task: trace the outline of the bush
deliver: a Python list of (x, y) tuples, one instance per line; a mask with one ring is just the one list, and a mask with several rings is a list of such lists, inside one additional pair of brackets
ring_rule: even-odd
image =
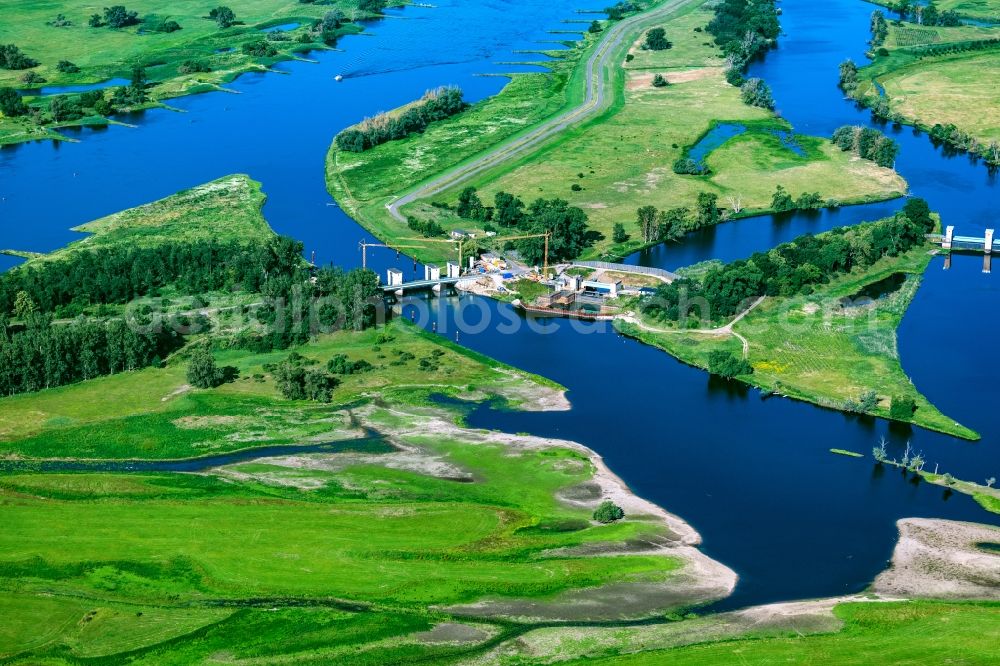
[(623, 243), (627, 241), (629, 237), (625, 230), (624, 225), (620, 223), (615, 223), (613, 228), (612, 237), (613, 242), (618, 243)]
[(462, 89), (455, 87), (442, 87), (426, 92), (420, 103), (412, 106), (398, 115), (380, 114), (338, 134), (335, 140), (339, 149), (354, 152), (360, 152), (389, 141), (405, 138), (414, 133), (421, 133), (432, 123), (455, 115), (465, 110), (469, 105), (462, 100)]
[(758, 78), (752, 78), (745, 81), (741, 86), (741, 96), (744, 103), (749, 105), (767, 109), (773, 109), (775, 105), (770, 89), (762, 79)]
[(622, 519), (625, 515), (623, 509), (610, 500), (605, 500), (596, 508), (593, 514), (594, 520), (606, 524)]
[(916, 405), (914, 399), (910, 397), (900, 396), (893, 396), (891, 401), (890, 410), (890, 417), (894, 419), (903, 420), (911, 420), (916, 409)]
[(665, 87), (669, 85), (669, 82), (660, 74), (656, 74), (652, 81), (652, 87)]
[(25, 114), (29, 111), (27, 107), (23, 102), (21, 96), (15, 89), (8, 87), (0, 87), (0, 111), (4, 116), (11, 117), (20, 116)]
[[(104, 8), (103, 24), (113, 28), (121, 28), (137, 24), (139, 23), (138, 12), (127, 10), (123, 5), (116, 5)], [(98, 27), (93, 25), (93, 16), (91, 26)]]
[(61, 73), (76, 73), (80, 72), (80, 68), (76, 65), (70, 61), (66, 60), (60, 60), (56, 66), (56, 70)]
[(643, 48), (656, 51), (665, 50), (672, 48), (672, 43), (666, 37), (664, 28), (653, 28), (647, 32)]
[(237, 21), (236, 16), (232, 9), (226, 6), (220, 6), (213, 9), (209, 12), (209, 17), (215, 21), (220, 29), (228, 28), (234, 25)]
[(273, 57), (279, 52), (273, 47), (269, 41), (263, 38), (258, 39), (248, 42), (242, 44), (241, 49), (244, 54), (256, 57)]
[(720, 350), (709, 352), (708, 363), (710, 373), (728, 379), (743, 375), (748, 375), (753, 373), (753, 369), (749, 362), (745, 359), (728, 352)]
[(192, 60), (187, 60), (178, 65), (178, 73), (182, 75), (186, 74), (206, 72), (210, 72), (211, 68), (204, 63)]
[(225, 371), (217, 366), (209, 343), (198, 346), (193, 352), (187, 370), (187, 380), (192, 386), (204, 389), (211, 388), (221, 385), (225, 379)]
[(704, 175), (710, 172), (707, 166), (701, 165), (690, 158), (682, 157), (675, 161), (672, 167), (674, 172), (681, 175)]
[(38, 61), (28, 58), (15, 44), (0, 44), (0, 68), (11, 70), (21, 70), (30, 68), (39, 65)]
[(342, 354), (337, 354), (327, 362), (327, 370), (331, 373), (337, 375), (346, 375), (359, 374), (370, 371), (374, 368), (368, 361), (364, 360), (350, 361), (346, 355)]

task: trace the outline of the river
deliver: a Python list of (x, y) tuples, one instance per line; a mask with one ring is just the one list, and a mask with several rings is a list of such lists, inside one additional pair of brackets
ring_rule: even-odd
[[(475, 297), (414, 301), (403, 308), (453, 339), (462, 320), (461, 344), (568, 386), (572, 412), (522, 413), (478, 407), (467, 417), (472, 425), (576, 440), (599, 452), (636, 492), (687, 519), (703, 536), (706, 553), (734, 568), (741, 577), (735, 593), (718, 607), (857, 592), (885, 566), (896, 539), (895, 520), (913, 515), (1000, 523), (968, 498), (856, 459), (829, 454), (830, 447), (868, 452), (884, 434), (895, 454), (909, 441), (934, 465), (959, 477), (980, 480), (998, 473), (998, 426), (989, 416), (999, 395), (991, 383), (992, 334), (997, 320), (997, 282), (981, 272), (982, 257), (955, 257), (948, 272), (937, 259), (900, 327), (902, 362), (917, 386), (944, 411), (984, 435), (976, 444), (781, 399), (762, 399), (755, 390), (710, 378), (659, 351), (618, 335), (606, 325), (557, 320), (527, 322), (506, 305)], [(264, 212), (277, 231), (301, 238), (321, 262), (358, 265), (357, 240), (370, 237), (331, 203), (323, 184), (323, 158), (332, 135), (358, 118), (401, 104), (440, 84), (460, 84), (472, 100), (494, 93), (504, 80), (475, 75), (513, 70), (499, 61), (527, 59), (514, 50), (541, 48), (564, 19), (578, 19), (572, 3), (461, 2), (450, 0), (433, 9), (411, 7), (370, 26), (370, 35), (343, 38), (340, 52), (314, 54), (320, 65), (294, 62), (279, 66), (291, 75), (246, 75), (230, 85), (239, 95), (216, 93), (173, 101), (185, 112), (153, 111), (136, 118), (139, 129), (82, 130), (77, 144), (38, 143), (0, 150), (0, 245), (44, 252), (72, 240), (68, 227), (229, 173), (244, 172), (263, 182), (269, 199)], [(751, 68), (771, 84), (781, 113), (802, 133), (829, 134), (838, 125), (872, 122), (836, 89), (837, 64), (848, 56), (862, 63), (871, 6), (858, 0), (784, 1), (781, 45)], [(994, 177), (964, 156), (949, 156), (908, 128), (888, 129), (903, 145), (898, 167), (913, 189), (963, 233), (986, 227), (998, 196)], [(633, 262), (672, 268), (709, 258), (736, 259), (803, 233), (879, 217), (901, 205), (895, 202), (835, 211), (732, 222), (628, 258)], [(377, 271), (399, 262), (390, 252), (368, 258)]]

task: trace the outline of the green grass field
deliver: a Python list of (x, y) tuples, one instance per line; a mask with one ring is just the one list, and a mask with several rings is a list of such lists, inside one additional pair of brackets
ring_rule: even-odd
[(843, 629), (832, 633), (804, 636), (795, 634), (714, 642), (663, 650), (570, 663), (611, 664), (618, 666), (640, 666), (666, 664), (690, 665), (735, 663), (744, 664), (836, 664), (840, 665), (953, 663), (958, 664), (985, 664), (1000, 659), (1000, 605), (993, 603), (960, 603), (905, 602), (901, 603), (851, 603), (838, 605), (833, 612), (845, 623)]
[[(755, 371), (744, 380), (763, 389), (835, 409), (842, 409), (846, 400), (857, 400), (865, 390), (875, 390), (880, 402), (874, 414), (888, 418), (891, 396), (912, 396), (918, 407), (912, 421), (920, 426), (966, 438), (978, 438), (977, 434), (939, 412), (910, 381), (900, 363), (896, 342), (896, 330), (919, 285), (920, 276), (930, 261), (929, 247), (922, 247), (896, 258), (886, 257), (864, 272), (854, 272), (819, 287), (812, 294), (786, 298), (769, 297), (733, 328), (749, 342), (749, 359)], [(633, 324), (621, 323), (622, 331), (667, 351), (683, 361), (707, 369), (709, 352), (719, 348), (742, 356), (742, 343), (733, 335), (692, 333), (658, 333), (641, 330)], [(909, 277), (897, 291), (869, 305), (841, 306), (840, 299), (857, 293), (865, 286), (879, 281), (896, 273), (906, 273)], [(650, 322), (652, 326), (662, 328), (662, 324)]]
[(259, 183), (242, 174), (229, 176), (183, 191), (160, 200), (108, 216), (72, 229), (88, 235), (80, 240), (49, 254), (33, 257), (28, 261), (58, 260), (75, 251), (123, 244), (134, 245), (157, 245), (171, 242), (201, 240), (235, 241), (269, 237), (275, 235), (260, 211), (266, 199)]
[[(394, 240), (411, 236), (413, 232), (387, 214), (385, 203), (440, 173), (472, 159), (502, 142), (522, 134), (579, 100), (582, 76), (577, 65), (584, 60), (597, 38), (589, 36), (579, 42), (569, 42), (572, 48), (547, 52), (555, 59), (547, 63), (548, 72), (515, 74), (501, 92), (453, 118), (432, 124), (424, 133), (384, 144), (361, 153), (342, 151), (332, 145), (327, 156), (326, 169), (327, 188), (342, 208), (382, 240)], [(425, 249), (417, 247), (413, 252), (424, 260), (441, 260), (454, 258), (449, 251), (431, 245)]]
[(1000, 142), (1000, 122), (997, 110), (1000, 106), (1000, 94), (991, 83), (1000, 73), (1000, 50), (972, 51), (936, 56), (915, 52), (908, 47), (941, 46), (958, 42), (1000, 38), (1000, 28), (971, 26), (951, 27), (927, 27), (909, 23), (898, 26), (890, 22), (886, 43), (890, 55), (880, 57), (860, 71), (861, 85), (858, 92), (871, 100), (878, 94), (871, 82), (876, 81), (883, 86), (891, 110), (901, 116), (905, 122), (927, 130), (937, 124), (951, 124), (975, 138), (985, 147), (994, 142)]
[[(215, 53), (219, 48), (238, 47), (244, 41), (258, 37), (260, 28), (281, 24), (312, 21), (332, 9), (340, 9), (349, 15), (358, 15), (355, 3), (348, 0), (336, 0), (322, 4), (304, 4), (294, 0), (228, 0), (226, 5), (233, 9), (241, 24), (222, 30), (207, 16), (210, 9), (219, 4), (200, 0), (171, 0), (164, 2), (149, 0), (133, 0), (123, 3), (128, 9), (138, 11), (140, 17), (152, 15), (177, 21), (182, 29), (171, 33), (139, 34), (142, 24), (119, 29), (88, 27), (90, 14), (101, 12), (104, 5), (86, 0), (66, 0), (57, 3), (45, 0), (24, 0), (14, 3), (4, 3), (0, 11), (0, 43), (14, 43), (29, 56), (42, 63), (34, 70), (47, 79), (47, 85), (68, 85), (99, 82), (114, 77), (129, 78), (133, 64), (159, 62), (149, 70), (151, 80), (160, 81), (176, 78), (176, 65), (185, 60), (202, 58), (216, 66), (213, 70), (237, 71), (253, 61), (237, 53)], [(19, 77), (23, 72), (0, 70), (0, 86), (20, 87)], [(59, 73), (55, 66), (59, 60), (69, 60), (81, 68), (80, 73)], [(61, 12), (72, 24), (62, 27), (48, 25)], [(292, 42), (278, 42), (279, 47), (303, 46)]]
[[(6, 619), (0, 633), (0, 658), (19, 654), (25, 662), (119, 655), (130, 650), (151, 663), (190, 663), (218, 653), (324, 660), (387, 658), (386, 650), (415, 655), (445, 649), (406, 637), (449, 615), (436, 608), (483, 598), (554, 599), (561, 592), (623, 582), (664, 584), (679, 565), (675, 559), (655, 553), (602, 557), (548, 553), (552, 549), (659, 538), (664, 528), (640, 517), (605, 526), (589, 522), (589, 510), (556, 500), (557, 491), (589, 482), (595, 468), (579, 450), (548, 446), (510, 450), (506, 444), (421, 428), (430, 392), (484, 399), (484, 388), (513, 404), (550, 385), (402, 323), (374, 332), (332, 334), (297, 350), (320, 363), (338, 352), (375, 363), (373, 372), (347, 377), (330, 405), (291, 402), (278, 397), (270, 379), (246, 379), (215, 389), (174, 395), (184, 378), (180, 359), (169, 366), (1, 400), (4, 454), (38, 457), (148, 458), (183, 457), (278, 442), (295, 443), (341, 438), (357, 432), (347, 410), (363, 410), (366, 424), (390, 433), (406, 454), (350, 452), (235, 464), (206, 475), (8, 472), (0, 475), (0, 501), (5, 505), (5, 528), (0, 540), (0, 604)], [(220, 362), (235, 363), (246, 378), (283, 354), (219, 353)], [(440, 369), (428, 374), (416, 361), (436, 356)], [(401, 364), (386, 365), (405, 351), (415, 357)]]
[[(365, 18), (354, 0), (333, 0), (323, 3), (303, 3), (296, 0), (231, 0), (226, 3), (236, 14), (239, 24), (223, 30), (207, 17), (209, 10), (219, 4), (197, 0), (171, 0), (167, 2), (136, 0), (124, 3), (127, 9), (137, 11), (140, 18), (152, 15), (177, 22), (182, 28), (172, 33), (142, 32), (143, 24), (118, 29), (88, 27), (88, 20), (92, 13), (100, 13), (105, 5), (84, 0), (69, 0), (57, 3), (46, 0), (24, 0), (0, 4), (0, 44), (13, 43), (41, 65), (31, 69), (46, 80), (46, 87), (95, 83), (115, 78), (129, 79), (134, 66), (143, 65), (152, 84), (148, 92), (153, 106), (159, 100), (216, 89), (244, 72), (265, 69), (275, 61), (295, 57), (301, 51), (328, 47), (319, 43), (298, 43), (294, 38), (305, 31), (305, 26), (332, 9), (341, 9), (348, 17)], [(290, 31), (291, 41), (271, 42), (279, 52), (277, 56), (261, 59), (242, 54), (241, 44), (261, 38), (260, 28), (299, 22), (303, 27)], [(52, 127), (41, 127), (26, 119), (5, 119), (0, 116), (0, 144), (60, 137)], [(23, 87), (20, 78), (25, 72), (0, 69), (0, 86)], [(210, 67), (211, 71), (183, 74), (178, 71), (178, 66), (189, 59)], [(78, 73), (61, 73), (55, 67), (60, 60), (67, 60), (80, 67)], [(107, 123), (99, 116), (69, 123), (69, 125)], [(339, 31), (344, 34), (361, 31), (360, 25), (348, 22)], [(71, 25), (57, 27), (50, 24), (61, 12)]]
[[(764, 110), (742, 104), (738, 90), (724, 82), (721, 55), (706, 33), (694, 31), (708, 22), (712, 13), (697, 4), (680, 9), (664, 26), (675, 48), (657, 53), (636, 48), (644, 32), (621, 48), (622, 67), (614, 72), (617, 94), (609, 110), (598, 118), (564, 132), (540, 149), (474, 179), (485, 202), (499, 189), (514, 193), (529, 201), (539, 197), (560, 197), (587, 211), (591, 226), (606, 238), (588, 251), (588, 256), (623, 256), (640, 247), (634, 221), (636, 208), (647, 203), (662, 208), (694, 205), (698, 192), (709, 191), (720, 195), (720, 204), (747, 214), (767, 210), (778, 183), (797, 196), (806, 191), (843, 202), (859, 202), (896, 197), (906, 190), (904, 181), (895, 173), (845, 154), (817, 137), (796, 137), (804, 155), (799, 155), (773, 135), (771, 130), (786, 130), (788, 126)], [(466, 146), (463, 116), (437, 124), (425, 134), (385, 145), (356, 155), (332, 151), (328, 159), (328, 181), (332, 194), (363, 224), (384, 239), (397, 240), (413, 233), (388, 215), (383, 206), (392, 197), (489, 146), (499, 143), (505, 133), (491, 130), (467, 151), (454, 152), (454, 144)], [(520, 75), (498, 95), (477, 105), (469, 120), (488, 120), (487, 127), (508, 122), (514, 108), (536, 110), (525, 125), (553, 113), (550, 96), (542, 96), (542, 104), (525, 93), (529, 83), (551, 75)], [(748, 123), (752, 130), (722, 146), (708, 157), (710, 176), (678, 176), (670, 166), (717, 121)], [(447, 228), (475, 229), (475, 224), (418, 201), (403, 211), (421, 217), (432, 217)], [(611, 230), (616, 222), (624, 223), (634, 239), (622, 244), (613, 244)], [(451, 250), (436, 248), (424, 250), (418, 244), (411, 250), (423, 259), (440, 260)], [(663, 89), (650, 86), (654, 73), (662, 73), (674, 84)], [(455, 203), (458, 187), (434, 197), (435, 201)], [(582, 57), (561, 63), (582, 69)], [(400, 169), (408, 172), (407, 179), (396, 175)], [(626, 64), (626, 51), (635, 57)]]

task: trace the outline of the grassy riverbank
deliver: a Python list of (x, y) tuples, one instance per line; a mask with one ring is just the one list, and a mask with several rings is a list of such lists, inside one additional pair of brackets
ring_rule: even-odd
[(801, 630), (793, 628), (784, 635), (753, 636), (628, 655), (568, 663), (611, 664), (618, 666), (651, 666), (665, 663), (698, 665), (738, 662), (742, 664), (803, 663), (831, 663), (862, 666), (873, 662), (896, 664), (936, 662), (956, 660), (971, 663), (990, 661), (998, 657), (996, 624), (1000, 616), (1000, 603), (962, 603), (904, 602), (900, 603), (847, 603), (836, 606), (832, 613), (843, 626), (804, 637)]
[[(435, 202), (455, 204), (458, 189), (470, 184), (477, 186), (484, 201), (491, 202), (494, 191), (505, 190), (530, 201), (537, 197), (560, 197), (585, 210), (591, 227), (605, 237), (587, 251), (587, 256), (621, 256), (642, 246), (634, 219), (637, 206), (649, 204), (659, 208), (694, 207), (698, 192), (714, 192), (729, 215), (737, 216), (768, 211), (775, 188), (781, 184), (796, 197), (805, 192), (818, 192), (823, 201), (864, 202), (900, 196), (907, 186), (897, 174), (839, 151), (822, 138), (798, 136), (784, 140), (777, 135), (788, 131), (788, 125), (768, 111), (741, 103), (739, 89), (724, 82), (724, 58), (703, 29), (713, 14), (698, 1), (682, 4), (662, 23), (674, 48), (656, 53), (638, 48), (644, 29), (637, 29), (612, 56), (610, 107), (598, 117), (563, 131), (540, 147), (433, 198)], [(428, 133), (354, 155), (332, 150), (328, 159), (328, 182), (331, 192), (353, 216), (383, 239), (393, 242), (413, 234), (405, 225), (392, 219), (383, 206), (392, 198), (488, 147), (500, 145), (504, 132), (493, 131), (466, 151), (462, 116), (436, 124)], [(544, 95), (542, 105), (525, 94), (526, 82), (556, 75), (519, 75), (502, 93), (475, 106), (476, 118), (490, 126), (510, 121), (512, 106), (536, 109), (525, 124), (553, 114)], [(703, 176), (677, 175), (670, 166), (719, 122), (745, 125), (748, 131), (724, 143), (705, 158), (711, 174)], [(476, 229), (478, 225), (419, 201), (404, 208), (403, 213), (436, 220), (446, 228)], [(613, 224), (623, 223), (632, 238), (624, 242), (612, 242)], [(557, 67), (573, 66), (578, 73), (586, 59), (579, 57), (562, 60)], [(662, 73), (672, 85), (656, 89), (650, 84), (655, 73)], [(420, 258), (439, 260), (444, 253), (414, 249)], [(403, 168), (411, 171), (405, 180), (394, 173)]]
[[(361, 426), (378, 430), (389, 445), (330, 454), (293, 455), (218, 468), (201, 475), (17, 472), (0, 475), (0, 494), (8, 508), (1, 548), (0, 579), (6, 581), (0, 602), (9, 620), (0, 634), (0, 656), (21, 655), (20, 663), (133, 653), (143, 661), (195, 662), (223, 650), (235, 655), (360, 663), (441, 654), (462, 649), (419, 634), (469, 614), (585, 618), (639, 615), (706, 598), (688, 570), (694, 550), (669, 541), (691, 538), (645, 510), (579, 446), (461, 429), (441, 408), (429, 408), (430, 392), (475, 399), (496, 395), (529, 409), (560, 404), (552, 385), (447, 343), (402, 322), (378, 332), (334, 333), (295, 350), (321, 364), (335, 353), (372, 361), (374, 370), (345, 377), (329, 405), (281, 399), (264, 365), (288, 354), (219, 353), (219, 362), (236, 364), (245, 378), (215, 389), (193, 390), (183, 384), (185, 361), (177, 358), (166, 366), (0, 401), (4, 453), (35, 457), (176, 458), (277, 443), (304, 443), (357, 438)], [(603, 526), (589, 520), (594, 504), (610, 494), (629, 511), (625, 521)], [(499, 619), (446, 630), (478, 642), (507, 630)], [(634, 601), (618, 601), (622, 584)], [(438, 366), (432, 372), (421, 368), (428, 357)], [(192, 527), (205, 526), (192, 541)]]
[[(778, 135), (790, 131), (790, 126), (769, 111), (742, 103), (739, 89), (725, 82), (722, 55), (707, 32), (695, 32), (711, 20), (711, 11), (698, 5), (663, 23), (674, 46), (667, 51), (641, 51), (639, 35), (627, 51), (635, 57), (615, 74), (615, 103), (602, 117), (566, 132), (536, 152), (475, 180), (483, 199), (490, 202), (495, 191), (513, 192), (528, 200), (538, 197), (560, 197), (585, 210), (591, 226), (605, 237), (586, 252), (588, 257), (620, 257), (643, 246), (635, 219), (638, 206), (652, 205), (662, 210), (678, 207), (694, 209), (699, 192), (715, 193), (728, 216), (745, 216), (769, 211), (776, 186), (781, 185), (795, 197), (805, 192), (818, 192), (822, 201), (865, 202), (900, 196), (907, 186), (897, 174), (838, 150), (823, 138), (797, 135), (785, 141)], [(707, 176), (676, 175), (671, 166), (717, 124), (743, 125), (747, 131), (726, 141), (706, 156)], [(613, 224), (623, 223), (631, 239), (622, 243), (613, 242)], [(651, 85), (654, 74), (662, 74), (671, 84), (660, 88)], [(453, 202), (458, 194), (452, 190), (435, 199)]]
[[(935, 125), (952, 125), (967, 136), (961, 143), (968, 143), (969, 138), (979, 143), (971, 151), (987, 155), (992, 143), (1000, 142), (1000, 94), (991, 82), (1000, 76), (1000, 48), (995, 47), (981, 50), (967, 50), (951, 53), (936, 52), (959, 44), (1000, 38), (1000, 29), (973, 26), (951, 27), (930, 27), (907, 23), (896, 25), (890, 21), (885, 45), (889, 55), (877, 56), (872, 64), (860, 70), (861, 84), (856, 95), (870, 105), (875, 104), (879, 96), (874, 81), (883, 87), (889, 110), (903, 121), (929, 132)], [(946, 140), (954, 133), (950, 131), (941, 137)]]
[[(30, 69), (45, 80), (44, 86), (67, 86), (99, 83), (113, 78), (130, 79), (134, 66), (144, 66), (150, 81), (148, 106), (169, 98), (217, 89), (246, 71), (263, 71), (277, 61), (300, 57), (306, 50), (330, 48), (318, 39), (300, 38), (314, 21), (333, 9), (342, 11), (348, 19), (370, 18), (373, 14), (359, 10), (357, 0), (333, 0), (323, 3), (304, 3), (293, 0), (232, 0), (227, 3), (239, 22), (225, 29), (206, 16), (214, 4), (181, 0), (166, 2), (135, 0), (125, 3), (127, 10), (138, 12), (138, 19), (152, 17), (175, 21), (181, 28), (172, 32), (151, 32), (151, 22), (141, 22), (121, 28), (88, 26), (90, 16), (104, 7), (82, 0), (54, 3), (33, 0), (4, 4), (0, 11), (0, 44), (13, 43), (40, 65)], [(104, 119), (92, 116), (79, 121), (56, 123), (43, 127), (22, 118), (0, 118), (0, 144), (43, 138), (56, 138), (58, 126), (103, 123)], [(293, 24), (284, 40), (267, 40), (275, 54), (258, 57), (242, 52), (243, 45), (267, 37), (261, 30), (272, 26)], [(24, 71), (0, 69), (0, 87), (26, 88), (21, 79)], [(361, 32), (361, 24), (346, 22), (329, 36)], [(209, 71), (184, 72), (181, 64), (196, 62)], [(56, 66), (61, 60), (73, 63), (79, 71), (61, 71)], [(54, 25), (58, 13), (68, 24)]]
[[(347, 213), (383, 241), (399, 244), (399, 239), (415, 235), (407, 226), (392, 218), (384, 206), (394, 198), (436, 175), (447, 171), (484, 153), (501, 143), (522, 135), (549, 118), (579, 102), (582, 95), (582, 64), (597, 42), (597, 36), (588, 35), (579, 41), (566, 42), (568, 48), (544, 52), (553, 59), (546, 62), (547, 72), (516, 73), (498, 95), (482, 101), (455, 117), (431, 124), (425, 132), (401, 140), (391, 141), (360, 153), (345, 151), (331, 145), (326, 162), (327, 189)], [(454, 258), (451, 252), (433, 247), (409, 250), (424, 261), (440, 261)]]
[[(246, 660), (378, 664), (452, 657), (517, 631), (510, 619), (604, 621), (655, 615), (726, 596), (736, 575), (697, 551), (698, 535), (685, 522), (634, 496), (592, 452), (576, 443), (468, 429), (461, 425), (461, 409), (435, 402), (437, 395), (474, 402), (497, 398), (513, 409), (567, 409), (561, 387), (460, 347), (400, 319), (378, 328), (315, 334), (307, 343), (268, 352), (243, 349), (217, 327), (184, 336), (181, 348), (150, 367), (0, 399), (0, 499), (6, 510), (0, 541), (0, 661), (22, 664), (75, 663), (84, 658), (159, 664)], [(232, 176), (84, 226), (94, 234), (56, 254), (65, 258), (83, 247), (114, 247), (272, 234), (260, 213), (261, 187), (244, 176)], [(189, 459), (269, 446), (291, 445), (286, 455), (257, 459), (250, 456), (192, 474), (112, 471), (114, 461)], [(279, 365), (290, 358), (301, 368), (336, 372), (328, 402), (285, 398)], [(223, 383), (204, 389), (191, 386), (192, 347), (212, 340), (215, 364), (230, 368)], [(592, 518), (603, 499), (621, 506), (625, 517), (605, 524)], [(337, 443), (334, 449), (307, 453), (305, 445)]]
[[(888, 419), (892, 396), (912, 398), (917, 406), (911, 422), (919, 426), (968, 439), (978, 439), (978, 434), (942, 414), (914, 386), (903, 370), (898, 354), (896, 330), (919, 285), (921, 275), (931, 260), (930, 246), (922, 246), (896, 257), (885, 257), (863, 272), (857, 270), (819, 286), (810, 294), (791, 297), (768, 297), (728, 331), (695, 332), (665, 328), (658, 322), (642, 322), (652, 330), (645, 330), (635, 323), (617, 322), (623, 332), (663, 349), (688, 364), (707, 369), (709, 352), (723, 350), (742, 357), (744, 347), (738, 335), (745, 339), (753, 373), (740, 378), (766, 391), (843, 411), (846, 401), (857, 401), (865, 391), (875, 391), (879, 401), (870, 413)], [(898, 274), (907, 275), (899, 289), (871, 302), (855, 300), (864, 287)]]

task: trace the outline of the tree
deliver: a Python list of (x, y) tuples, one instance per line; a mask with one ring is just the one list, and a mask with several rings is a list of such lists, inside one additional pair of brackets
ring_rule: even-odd
[(138, 12), (128, 10), (122, 5), (115, 5), (104, 9), (103, 23), (112, 28), (121, 28), (137, 24), (139, 23)]
[(771, 208), (776, 211), (781, 212), (789, 211), (795, 209), (795, 204), (791, 195), (785, 190), (783, 186), (779, 184), (772, 198)]
[(594, 520), (606, 524), (611, 523), (624, 518), (624, 512), (622, 508), (610, 500), (605, 500), (596, 508), (593, 514)]
[(649, 243), (655, 240), (657, 231), (657, 222), (658, 210), (653, 206), (647, 205), (637, 209), (637, 224), (639, 227), (643, 243)]
[(664, 28), (658, 27), (652, 29), (647, 32), (643, 48), (656, 51), (665, 50), (672, 48), (672, 43), (666, 37)]
[(11, 70), (18, 70), (29, 69), (38, 65), (38, 61), (27, 57), (15, 44), (0, 44), (0, 68)]
[(90, 16), (88, 22), (88, 26), (92, 28), (96, 28), (103, 27), (104, 23), (103, 19), (101, 14), (95, 13)]
[(716, 350), (709, 353), (708, 360), (708, 368), (710, 373), (724, 378), (729, 379), (742, 375), (748, 375), (753, 373), (753, 369), (748, 361), (729, 352), (721, 350)]
[(460, 191), (456, 212), (460, 217), (473, 220), (481, 220), (485, 218), (485, 209), (475, 187), (469, 186)]
[[(535, 234), (549, 233), (549, 261), (564, 261), (574, 259), (593, 243), (593, 237), (587, 225), (588, 219), (583, 210), (578, 207), (570, 206), (567, 201), (557, 198), (548, 200), (539, 198), (530, 205), (528, 211), (529, 222), (525, 225), (528, 231)], [(518, 249), (526, 262), (536, 264), (544, 259), (544, 238), (531, 238), (519, 242)]]
[(80, 72), (80, 68), (72, 62), (67, 60), (60, 60), (56, 66), (57, 71), (61, 73), (76, 73)]
[(237, 20), (236, 16), (232, 9), (227, 6), (219, 6), (209, 11), (209, 18), (215, 20), (220, 29), (226, 29), (236, 24)]
[(18, 319), (24, 320), (37, 310), (37, 306), (26, 291), (19, 291), (16, 296), (13, 311), (14, 316)]
[(599, 21), (595, 20), (594, 19), (588, 28), (588, 32), (592, 34), (600, 33), (603, 29)]
[(359, 0), (357, 5), (359, 10), (368, 14), (381, 14), (388, 4), (386, 0)]
[(903, 420), (911, 420), (916, 409), (916, 405), (914, 399), (910, 397), (900, 396), (893, 396), (891, 400), (890, 411), (890, 417), (894, 419)]
[(744, 103), (748, 105), (755, 106), (767, 109), (774, 109), (775, 103), (770, 89), (762, 79), (758, 78), (752, 78), (746, 80), (741, 87), (741, 97)]
[(720, 219), (718, 205), (718, 196), (714, 193), (702, 192), (698, 194), (697, 203), (697, 223), (699, 227), (709, 226), (717, 223)]
[(670, 84), (663, 75), (658, 73), (654, 77), (652, 81), (652, 87), (666, 87)]
[(9, 117), (14, 117), (24, 115), (28, 112), (28, 108), (23, 102), (21, 96), (18, 91), (10, 87), (0, 87), (0, 114)]
[(929, 205), (925, 199), (918, 197), (910, 197), (903, 207), (902, 211), (909, 220), (921, 226), (928, 232), (932, 231), (934, 227), (934, 222), (932, 218)]
[(217, 366), (209, 343), (198, 345), (192, 353), (187, 370), (187, 382), (195, 387), (204, 389), (213, 388), (222, 384), (224, 380), (223, 370)]
[(623, 224), (619, 223), (615, 223), (613, 228), (612, 237), (613, 242), (618, 243), (622, 243), (626, 242), (629, 238), (629, 236), (626, 232)]
[(524, 206), (524, 202), (519, 198), (511, 194), (499, 190), (494, 196), (494, 213), (493, 220), (497, 225), (505, 227), (517, 227), (525, 220)]

